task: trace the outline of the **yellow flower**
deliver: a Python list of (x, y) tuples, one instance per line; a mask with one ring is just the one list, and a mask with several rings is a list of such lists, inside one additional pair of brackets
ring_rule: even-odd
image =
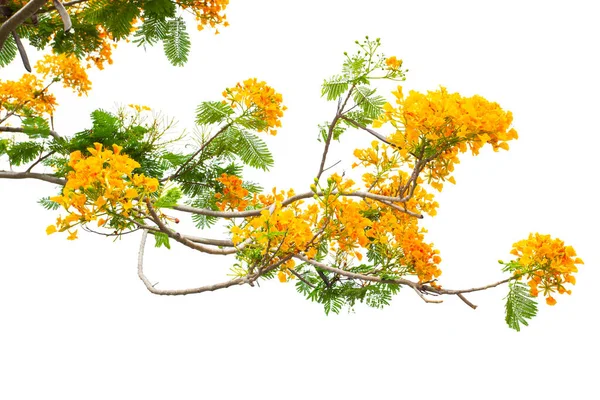
[(279, 281), (283, 283), (287, 281), (287, 275), (282, 271), (278, 271), (278, 274), (277, 274)]
[(386, 65), (392, 70), (398, 70), (402, 65), (402, 60), (398, 60), (395, 56), (393, 56), (386, 59)]
[(556, 304), (556, 300), (551, 296), (547, 296), (549, 297), (546, 297), (546, 303), (551, 306), (552, 306)]
[(56, 232), (57, 230), (55, 225), (50, 225), (46, 228), (46, 232), (48, 236), (49, 235)]
[(67, 231), (69, 232), (69, 237), (68, 235), (67, 240), (73, 240), (77, 239), (77, 236), (78, 230), (76, 230), (72, 232), (71, 231)]

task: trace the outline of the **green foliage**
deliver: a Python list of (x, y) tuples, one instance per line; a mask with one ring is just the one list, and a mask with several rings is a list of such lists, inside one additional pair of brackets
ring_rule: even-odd
[(17, 166), (30, 162), (37, 158), (43, 149), (43, 145), (41, 143), (33, 142), (27, 142), (13, 143), (6, 151), (9, 157), (9, 161), (12, 165)]
[(509, 294), (505, 297), (506, 301), (506, 305), (505, 309), (506, 313), (506, 322), (510, 328), (520, 331), (520, 324), (527, 326), (528, 324), (527, 320), (533, 318), (537, 312), (537, 303), (534, 297), (531, 296), (528, 286), (518, 281), (514, 280), (509, 283)]
[(356, 86), (354, 93), (354, 100), (357, 105), (364, 111), (365, 116), (371, 119), (377, 118), (381, 113), (383, 109), (383, 105), (387, 102), (383, 97), (374, 95), (377, 90), (364, 86)]
[(253, 133), (241, 130), (233, 130), (235, 137), (231, 149), (233, 153), (237, 155), (244, 164), (258, 169), (267, 170), (274, 165), (274, 160), (265, 142)]
[(170, 247), (171, 249), (168, 235), (162, 232), (152, 232), (155, 238), (155, 247), (159, 248), (159, 247), (163, 246), (170, 250)]
[[(188, 204), (193, 207), (208, 209), (217, 210), (216, 201), (214, 196), (214, 192), (207, 190), (206, 191), (198, 193), (198, 195), (191, 201)], [(192, 214), (192, 220), (197, 228), (202, 229), (208, 228), (214, 225), (218, 220), (216, 217), (198, 214)]]
[(140, 28), (134, 32), (134, 38), (133, 42), (140, 46), (153, 45), (160, 41), (164, 40), (167, 36), (168, 28), (168, 24), (165, 18), (150, 15), (152, 16), (146, 16)]
[(17, 46), (11, 34), (6, 40), (3, 46), (0, 50), (0, 67), (3, 67), (11, 63), (15, 59), (17, 52)]
[(165, 54), (171, 63), (176, 66), (183, 66), (187, 60), (191, 45), (189, 34), (187, 33), (185, 21), (180, 17), (170, 19), (167, 23), (168, 28), (166, 35), (163, 41)]
[[(383, 308), (391, 303), (392, 296), (398, 293), (400, 289), (400, 285), (394, 285), (378, 283), (371, 283), (347, 279), (335, 274), (325, 271), (320, 271), (322, 276), (309, 270), (305, 272), (303, 270), (306, 264), (302, 264), (295, 270), (302, 275), (304, 281), (300, 280), (296, 283), (296, 290), (310, 300), (322, 304), (327, 315), (332, 312), (338, 314), (345, 307), (351, 312), (357, 303), (363, 303), (370, 307), (377, 308)], [(373, 266), (361, 265), (350, 269), (351, 272), (360, 273), (368, 273), (373, 271)], [(327, 279), (327, 283), (323, 278)]]
[(66, 147), (66, 154), (78, 150), (85, 154), (88, 148), (93, 148), (95, 143), (99, 143), (110, 149), (114, 143), (123, 147), (122, 152), (126, 154), (138, 162), (140, 166), (138, 173), (143, 173), (160, 179), (170, 164), (160, 157), (163, 146), (159, 141), (161, 134), (156, 127), (141, 125), (137, 122), (127, 124), (126, 115), (116, 115), (106, 111), (99, 109), (91, 112), (92, 128), (76, 133), (71, 139)]
[[(320, 142), (326, 142), (329, 132), (329, 125), (327, 122), (318, 126), (319, 130), (319, 137), (316, 139)], [(337, 125), (333, 128), (332, 137), (333, 140), (339, 141), (342, 134), (346, 131), (346, 127), (342, 126), (343, 125), (335, 124)]]
[(57, 210), (60, 206), (59, 204), (55, 202), (50, 200), (50, 197), (42, 197), (38, 202), (39, 204), (47, 210)]
[(37, 116), (27, 117), (22, 120), (22, 126), (24, 133), (28, 135), (31, 139), (42, 138), (48, 138), (50, 135), (50, 128), (48, 122), (44, 118)]
[(154, 203), (154, 207), (159, 208), (171, 208), (177, 205), (178, 201), (182, 198), (182, 191), (177, 186), (168, 190), (160, 196), (156, 202)]
[(0, 139), (0, 155), (8, 154), (7, 153), (11, 142), (7, 139)]
[(211, 124), (217, 124), (223, 122), (235, 112), (229, 105), (216, 101), (206, 101), (208, 102), (203, 102), (197, 107), (196, 112), (196, 123), (200, 125)]
[(121, 0), (113, 0), (109, 1), (101, 0), (91, 4), (89, 9), (85, 13), (87, 18), (84, 21), (102, 25), (112, 34), (113, 38), (118, 40), (126, 38), (130, 34), (132, 26), (133, 19), (140, 16), (139, 1)]
[(343, 76), (335, 76), (327, 80), (325, 80), (322, 86), (322, 96), (326, 97), (328, 101), (336, 100), (344, 93), (348, 90), (351, 80)]
[(64, 33), (62, 21), (59, 19), (54, 19), (52, 27), (55, 32), (52, 47), (53, 51), (58, 54), (67, 53), (75, 54), (79, 58), (83, 58), (85, 55), (98, 50), (102, 42), (98, 32), (96, 26), (76, 19), (72, 19), (73, 29)]

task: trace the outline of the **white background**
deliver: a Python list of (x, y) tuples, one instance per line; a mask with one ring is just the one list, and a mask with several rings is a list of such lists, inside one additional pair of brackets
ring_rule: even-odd
[[(514, 112), (519, 137), (508, 152), (485, 151), (477, 158), (466, 157), (456, 171), (457, 186), (448, 185), (439, 197), (439, 215), (426, 221), (431, 239), (442, 252), (442, 284), (449, 289), (484, 285), (503, 278), (496, 260), (509, 258), (511, 244), (533, 232), (549, 233), (574, 246), (583, 261), (572, 296), (557, 296), (558, 304), (549, 308), (541, 298), (539, 315), (518, 334), (505, 326), (504, 318), (506, 286), (469, 296), (479, 307), (475, 312), (453, 297), (438, 305), (424, 303), (411, 291), (405, 290), (384, 311), (358, 307), (356, 313), (325, 317), (321, 306), (305, 301), (289, 283), (265, 282), (260, 288), (236, 287), (214, 293), (174, 298), (156, 296), (148, 293), (135, 274), (139, 233), (116, 242), (80, 232), (81, 239), (70, 243), (60, 233), (47, 237), (44, 230), (57, 216), (35, 204), (40, 197), (55, 194), (55, 186), (39, 181), (0, 181), (0, 399), (217, 398), (405, 398), (442, 396), (449, 399), (512, 398), (594, 398), (598, 374), (598, 230), (600, 220), (597, 197), (600, 89), (599, 30), (594, 1), (258, 1), (232, 0), (227, 13), (231, 26), (217, 36), (191, 29), (193, 47), (190, 62), (183, 68), (170, 67), (160, 48), (145, 51), (123, 43), (115, 53), (115, 65), (92, 75), (94, 86), (89, 98), (79, 98), (59, 89), (60, 108), (55, 117), (56, 130), (67, 136), (89, 126), (89, 112), (99, 107), (114, 111), (116, 104), (142, 103), (180, 120), (178, 129), (192, 132), (194, 108), (203, 100), (219, 100), (223, 89), (249, 77), (259, 77), (281, 92), (288, 107), (279, 135), (268, 141), (276, 157), (276, 167), (268, 174), (250, 173), (266, 187), (306, 189), (317, 170), (321, 151), (315, 126), (333, 116), (335, 106), (320, 99), (320, 83), (340, 69), (344, 51), (353, 52), (355, 39), (382, 37), (384, 53), (402, 58), (410, 71), (404, 89), (435, 90), (440, 84), (466, 95), (480, 94)], [(175, 245), (172, 251), (147, 246), (147, 275), (162, 288), (199, 286), (225, 275), (231, 261), (203, 255)], [(332, 162), (342, 159), (338, 172), (350, 167), (352, 149), (368, 139), (360, 132), (349, 132), (329, 157)], [(17, 79), (23, 71), (18, 62), (0, 71), (2, 79)]]

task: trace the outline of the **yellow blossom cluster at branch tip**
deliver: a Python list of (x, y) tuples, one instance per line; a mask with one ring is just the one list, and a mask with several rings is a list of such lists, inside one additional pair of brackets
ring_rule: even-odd
[(49, 76), (63, 81), (63, 87), (72, 89), (80, 96), (87, 93), (91, 88), (91, 82), (88, 77), (87, 73), (76, 56), (72, 54), (68, 55), (64, 54), (50, 54), (45, 56), (35, 64), (36, 72), (42, 75), (44, 79)]
[(401, 60), (399, 60), (394, 56), (387, 58), (385, 61), (387, 67), (392, 70), (399, 70), (403, 63), (403, 61)]
[[(80, 151), (71, 152), (69, 165), (72, 169), (67, 176), (67, 180), (61, 195), (49, 198), (64, 207), (68, 214), (65, 218), (59, 216), (55, 225), (50, 225), (46, 230), (47, 234), (68, 230), (70, 234), (68, 239), (72, 240), (76, 238), (77, 231), (70, 231), (75, 225), (97, 221), (97, 227), (103, 226), (113, 218), (128, 218), (133, 217), (145, 210), (144, 198), (158, 190), (159, 184), (156, 178), (149, 178), (141, 174), (132, 173), (140, 164), (126, 155), (121, 153), (122, 148), (116, 144), (112, 145), (112, 150), (106, 149), (99, 143), (95, 143), (95, 147), (88, 149), (90, 156), (84, 157)], [(121, 226), (111, 226), (118, 231)]]
[(561, 239), (552, 239), (550, 235), (530, 234), (527, 239), (514, 243), (510, 253), (518, 257), (516, 261), (522, 269), (518, 269), (514, 272), (514, 276), (525, 276), (528, 280), (531, 295), (537, 297), (541, 290), (546, 298), (546, 302), (550, 305), (556, 304), (556, 300), (550, 295), (555, 292), (571, 294), (571, 290), (567, 290), (564, 286), (567, 283), (574, 285), (577, 279), (572, 275), (578, 271), (577, 264), (583, 264), (582, 260), (576, 256), (575, 250), (570, 246), (566, 246)]
[(508, 150), (508, 141), (518, 138), (517, 132), (511, 128), (512, 113), (503, 110), (497, 103), (488, 101), (480, 96), (464, 97), (457, 93), (450, 93), (443, 87), (436, 91), (429, 91), (425, 94), (413, 90), (405, 98), (401, 85), (392, 93), (396, 98), (396, 107), (389, 103), (384, 105), (384, 112), (372, 125), (377, 128), (388, 122), (396, 129), (388, 138), (405, 160), (426, 155), (432, 155), (432, 162), (427, 166), (426, 177), (432, 186), (440, 191), (445, 180), (455, 183), (450, 175), (453, 171), (455, 164), (459, 163), (458, 154), (469, 150), (476, 155), (485, 144), (490, 144), (495, 151), (501, 149)]
[(230, 175), (223, 173), (217, 180), (224, 186), (223, 193), (216, 193), (214, 197), (218, 200), (222, 200), (216, 203), (218, 208), (223, 211), (227, 209), (241, 211), (245, 210), (249, 203), (249, 201), (245, 199), (249, 193), (247, 189), (243, 188), (241, 179), (234, 175)]
[[(197, 30), (203, 30), (205, 26), (209, 25), (212, 29), (219, 25), (226, 27), (230, 24), (226, 20), (226, 16), (224, 13), (225, 9), (229, 3), (229, 0), (200, 0), (196, 1), (175, 1), (182, 9), (190, 9), (194, 14), (196, 21), (198, 21)], [(214, 34), (219, 34), (218, 28), (216, 29)]]
[(277, 130), (273, 128), (281, 127), (280, 119), (287, 107), (282, 104), (282, 95), (277, 92), (263, 81), (259, 81), (255, 78), (250, 78), (236, 85), (235, 87), (226, 89), (222, 95), (227, 99), (222, 102), (225, 104), (229, 103), (232, 108), (242, 107), (243, 111), (247, 111), (254, 117), (263, 122), (265, 126), (258, 129), (258, 131), (266, 131), (272, 135), (276, 135)]

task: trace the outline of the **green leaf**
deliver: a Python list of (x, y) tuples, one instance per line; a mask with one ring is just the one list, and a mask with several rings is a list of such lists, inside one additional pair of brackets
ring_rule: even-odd
[(10, 164), (17, 166), (27, 163), (37, 158), (39, 154), (43, 149), (43, 145), (39, 143), (35, 142), (20, 142), (12, 145), (7, 151), (9, 158)]
[(16, 56), (17, 52), (17, 48), (16, 44), (12, 35), (11, 35), (6, 38), (6, 40), (0, 52), (0, 67), (5, 67), (13, 61)]
[(159, 247), (163, 246), (170, 250), (170, 247), (171, 249), (168, 235), (162, 232), (153, 232), (155, 239), (155, 247)]
[(267, 170), (274, 165), (274, 160), (265, 142), (256, 135), (245, 131), (237, 130), (236, 141), (233, 145), (233, 152), (238, 155), (244, 164), (258, 169)]
[(234, 113), (234, 111), (230, 106), (217, 101), (210, 101), (206, 102), (203, 102), (197, 107), (196, 112), (196, 123), (200, 125), (209, 124), (219, 123), (226, 119), (226, 118)]
[(139, 29), (135, 31), (133, 42), (140, 46), (150, 45), (151, 46), (166, 38), (168, 33), (168, 24), (165, 18), (151, 15), (145, 17), (143, 23)]
[(178, 201), (182, 198), (182, 193), (181, 188), (175, 187), (168, 190), (154, 203), (154, 207), (159, 208), (171, 208), (177, 205)]
[(38, 203), (47, 210), (57, 210), (60, 206), (59, 204), (53, 201), (51, 201), (49, 197), (44, 197), (39, 200)]
[(186, 30), (185, 21), (180, 17), (168, 20), (168, 29), (166, 37), (163, 41), (165, 54), (173, 66), (183, 66), (187, 61), (191, 45), (189, 35)]
[(22, 125), (25, 134), (27, 134), (31, 138), (48, 138), (50, 135), (50, 128), (48, 122), (44, 118), (36, 116), (37, 117), (28, 117), (23, 120)]
[(349, 86), (350, 82), (347, 78), (340, 76), (333, 76), (329, 81), (325, 81), (322, 86), (322, 96), (325, 96), (328, 101), (337, 100), (343, 93), (347, 91)]
[[(139, 2), (127, 0), (99, 0), (94, 2), (90, 2), (81, 19), (105, 26), (108, 32), (112, 34), (113, 38), (117, 40), (127, 38), (131, 32), (132, 22), (135, 18), (140, 16)], [(79, 32), (75, 26), (73, 31)]]
[(510, 328), (520, 331), (520, 324), (528, 326), (527, 320), (533, 318), (537, 312), (537, 303), (534, 297), (531, 296), (528, 286), (518, 281), (514, 280), (509, 283), (509, 294), (505, 297), (506, 301), (506, 322)]
[(154, 16), (174, 17), (176, 12), (176, 7), (175, 3), (171, 0), (145, 0), (143, 5), (144, 11), (144, 17), (146, 18)]
[(376, 119), (382, 112), (383, 106), (386, 102), (384, 98), (380, 96), (374, 96), (375, 89), (371, 89), (365, 86), (357, 86), (354, 92), (354, 100), (357, 105), (362, 109), (368, 118)]
[(7, 154), (9, 147), (9, 146), (11, 142), (7, 139), (0, 139), (0, 155), (2, 155)]

